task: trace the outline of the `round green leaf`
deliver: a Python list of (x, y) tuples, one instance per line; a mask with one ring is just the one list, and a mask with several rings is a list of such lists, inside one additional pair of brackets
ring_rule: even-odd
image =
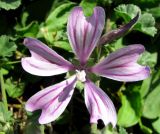
[(123, 127), (129, 127), (134, 125), (139, 121), (141, 114), (141, 98), (139, 93), (137, 92), (132, 92), (128, 94), (127, 93), (127, 97), (126, 95), (122, 95), (121, 99), (122, 105), (118, 112), (118, 125), (122, 126)]

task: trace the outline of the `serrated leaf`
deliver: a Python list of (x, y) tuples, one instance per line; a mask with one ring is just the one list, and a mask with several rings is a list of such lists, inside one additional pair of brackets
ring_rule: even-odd
[(121, 4), (123, 5), (119, 5), (119, 6), (115, 8), (116, 14), (120, 17), (121, 17), (126, 21), (124, 22), (129, 22), (131, 19), (135, 17), (138, 12), (141, 12), (140, 8), (138, 6), (131, 4)]
[(135, 26), (134, 29), (144, 33), (148, 35), (153, 36), (157, 33), (157, 29), (155, 27), (155, 20), (153, 16), (151, 16), (153, 15), (149, 13), (146, 13), (142, 14), (138, 22)]
[(3, 36), (0, 36), (0, 57), (8, 57), (12, 56), (14, 51), (16, 51), (17, 47), (15, 43), (9, 40), (9, 37), (5, 35), (1, 35)]
[(7, 79), (5, 83), (5, 88), (9, 96), (13, 98), (16, 98), (22, 95), (24, 91), (24, 83), (19, 83), (21, 82), (14, 81), (11, 79)]
[[(138, 22), (137, 23), (134, 27), (134, 28), (132, 29), (137, 30), (148, 35), (153, 36), (156, 34), (157, 30), (155, 27), (155, 20), (153, 16), (151, 16), (153, 15), (149, 13), (145, 13), (141, 15)], [(131, 20), (137, 13), (141, 11), (139, 7), (135, 5), (131, 4), (123, 4), (121, 5), (120, 5), (116, 8), (115, 9), (116, 13), (118, 16), (123, 18), (125, 22), (127, 22)]]
[(134, 125), (139, 121), (141, 114), (141, 105), (142, 105), (140, 94), (137, 92), (133, 92), (131, 93), (126, 96), (127, 95), (122, 95), (121, 99), (122, 105), (118, 112), (118, 125), (124, 127), (129, 127)]
[(0, 0), (0, 8), (7, 10), (15, 9), (19, 7), (21, 3), (21, 0)]
[(143, 55), (142, 53), (140, 60), (139, 58), (138, 63), (142, 65), (146, 65), (152, 68), (156, 65), (157, 61), (158, 53), (156, 52), (152, 53), (145, 51), (144, 53), (143, 51)]

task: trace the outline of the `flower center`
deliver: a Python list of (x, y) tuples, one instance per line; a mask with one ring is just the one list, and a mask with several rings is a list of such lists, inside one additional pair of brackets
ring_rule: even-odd
[(84, 70), (79, 70), (81, 71), (77, 70), (76, 71), (76, 75), (78, 80), (82, 82), (85, 82), (86, 80), (86, 74)]

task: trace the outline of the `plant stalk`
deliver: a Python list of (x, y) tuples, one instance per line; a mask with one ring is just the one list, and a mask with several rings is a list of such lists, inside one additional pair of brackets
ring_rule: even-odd
[(22, 62), (20, 61), (14, 61), (10, 62), (5, 63), (7, 64), (16, 64)]
[(8, 111), (8, 106), (6, 93), (4, 85), (4, 81), (2, 69), (0, 69), (0, 78), (1, 88), (2, 96), (2, 100), (4, 104), (6, 110)]

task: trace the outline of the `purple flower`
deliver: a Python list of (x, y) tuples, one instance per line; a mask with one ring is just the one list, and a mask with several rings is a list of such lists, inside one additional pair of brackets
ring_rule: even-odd
[(48, 87), (43, 90), (38, 92), (27, 101), (26, 106), (26, 110), (31, 112), (39, 109), (43, 109), (41, 115), (39, 119), (39, 123), (42, 124), (48, 123), (55, 120), (60, 116), (67, 106), (73, 94), (74, 89), (78, 80), (84, 83), (84, 93), (85, 103), (87, 107), (90, 114), (90, 123), (97, 123), (97, 119), (102, 119), (106, 126), (109, 122), (115, 127), (117, 120), (116, 111), (114, 106), (111, 100), (105, 93), (105, 92), (95, 85), (89, 78), (88, 73), (94, 73), (101, 76), (119, 81), (137, 81), (142, 80), (148, 77), (150, 73), (149, 67), (142, 66), (136, 63), (139, 56), (145, 50), (143, 46), (137, 44), (128, 46), (110, 54), (108, 57), (102, 60), (94, 66), (90, 67), (87, 66), (87, 62), (92, 52), (96, 46), (98, 42), (102, 32), (104, 26), (105, 20), (105, 14), (104, 10), (100, 7), (95, 7), (94, 12), (92, 16), (86, 18), (84, 15), (81, 7), (75, 7), (72, 11), (68, 20), (67, 31), (69, 40), (72, 48), (74, 52), (80, 63), (78, 67), (66, 60), (54, 51), (41, 42), (35, 39), (30, 38), (26, 38), (24, 41), (25, 46), (29, 49), (31, 53), (31, 57), (22, 58), (22, 65), (25, 70), (30, 73), (35, 75), (42, 76), (50, 76), (64, 73), (70, 71), (74, 71), (75, 75), (72, 76), (68, 79), (62, 82)]

